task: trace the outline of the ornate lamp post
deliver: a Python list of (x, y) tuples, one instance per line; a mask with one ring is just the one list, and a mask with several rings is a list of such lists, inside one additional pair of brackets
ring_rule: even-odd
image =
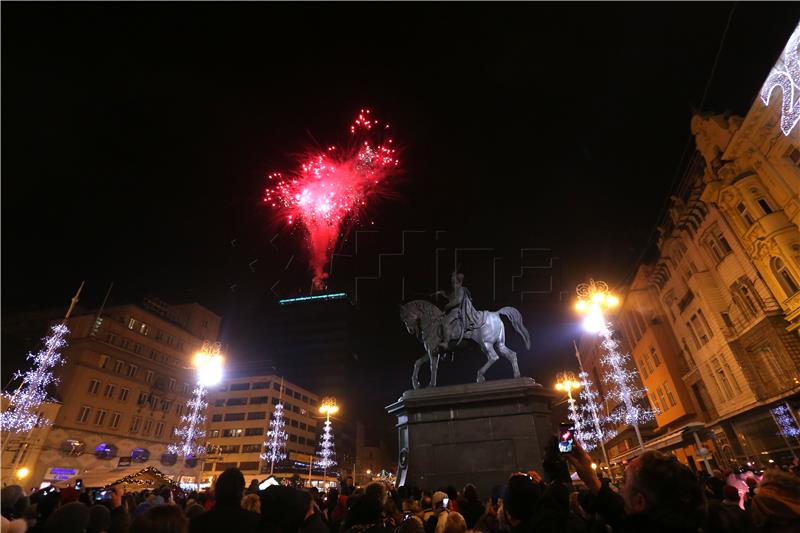
[(557, 374), (557, 381), (555, 385), (555, 389), (562, 392), (566, 392), (568, 400), (569, 418), (573, 423), (575, 430), (575, 434), (583, 446), (583, 423), (575, 400), (572, 395), (572, 391), (580, 388), (581, 384), (575, 376), (573, 372), (569, 371), (564, 371)]
[(224, 359), (221, 353), (221, 343), (204, 343), (201, 349), (194, 356), (192, 364), (196, 371), (196, 383), (192, 398), (187, 404), (189, 412), (181, 417), (181, 426), (175, 434), (180, 438), (180, 442), (169, 447), (170, 452), (183, 456), (185, 462), (204, 454), (206, 449), (201, 443), (205, 436), (206, 409), (208, 405), (206, 398), (208, 388), (217, 384), (222, 380)]
[(318, 465), (323, 466), (323, 488), (326, 486), (327, 468), (336, 465), (335, 454), (333, 447), (333, 440), (332, 425), (330, 419), (331, 415), (336, 413), (340, 410), (334, 397), (325, 397), (322, 401), (319, 410), (320, 413), (326, 415), (326, 419), (323, 433), (320, 444), (320, 449)]
[(612, 385), (609, 395), (618, 401), (622, 408), (616, 417), (616, 421), (626, 423), (634, 428), (641, 449), (645, 449), (639, 427), (640, 423), (653, 418), (653, 413), (649, 409), (640, 407), (634, 403), (644, 397), (646, 390), (637, 387), (635, 382), (636, 372), (628, 371), (629, 356), (619, 351), (619, 343), (613, 339), (611, 327), (604, 315), (604, 311), (619, 306), (619, 298), (609, 292), (608, 284), (590, 279), (588, 283), (580, 284), (576, 289), (578, 298), (574, 307), (578, 312), (587, 314), (582, 324), (588, 332), (599, 334), (602, 338), (602, 345), (605, 351), (601, 361), (605, 368), (604, 379)]

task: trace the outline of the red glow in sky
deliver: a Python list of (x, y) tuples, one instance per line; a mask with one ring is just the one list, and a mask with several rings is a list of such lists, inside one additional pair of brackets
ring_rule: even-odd
[(369, 109), (362, 109), (350, 126), (351, 148), (342, 149), (332, 146), (323, 151), (309, 151), (298, 171), (290, 176), (275, 173), (268, 175), (270, 185), (265, 192), (264, 201), (280, 211), (284, 221), (289, 224), (300, 224), (304, 227), (310, 254), (310, 266), (313, 272), (315, 289), (323, 289), (326, 276), (324, 266), (346, 224), (357, 221), (369, 199), (386, 186), (385, 182), (398, 168), (399, 162), (392, 140), (386, 136), (389, 126), (374, 119)]

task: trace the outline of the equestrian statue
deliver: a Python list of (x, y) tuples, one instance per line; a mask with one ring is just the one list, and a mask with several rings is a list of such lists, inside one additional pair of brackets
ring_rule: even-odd
[(428, 360), (431, 367), (430, 387), (436, 387), (438, 363), (441, 355), (452, 352), (465, 339), (475, 341), (486, 356), (487, 362), (477, 371), (477, 384), (485, 381), (484, 376), (489, 367), (499, 359), (498, 353), (510, 361), (515, 379), (520, 376), (516, 353), (505, 345), (505, 327), (499, 315), (506, 316), (517, 333), (523, 338), (527, 350), (530, 348), (530, 338), (519, 311), (513, 307), (504, 307), (495, 312), (475, 310), (469, 290), (463, 286), (464, 275), (454, 271), (451, 277), (452, 292), (448, 294), (443, 291), (437, 291), (432, 297), (444, 296), (448, 299), (444, 312), (431, 302), (424, 300), (414, 300), (400, 306), (401, 318), (406, 327), (407, 331), (423, 343), (426, 354), (415, 361), (412, 377), (412, 384), (415, 390), (420, 387), (418, 376), (420, 367)]

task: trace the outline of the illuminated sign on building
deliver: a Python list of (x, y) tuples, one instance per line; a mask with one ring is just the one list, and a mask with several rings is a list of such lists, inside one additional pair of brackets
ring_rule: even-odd
[(800, 44), (800, 24), (795, 29), (780, 57), (771, 71), (760, 93), (760, 99), (768, 106), (772, 96), (777, 97), (776, 89), (780, 88), (781, 108), (781, 115), (780, 128), (784, 135), (788, 136), (800, 119), (800, 60), (798, 48)]

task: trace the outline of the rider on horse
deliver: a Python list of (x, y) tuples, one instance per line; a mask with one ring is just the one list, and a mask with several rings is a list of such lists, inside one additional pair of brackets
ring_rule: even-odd
[[(442, 291), (437, 291), (434, 296), (441, 295), (449, 299), (444, 309), (446, 315), (441, 324), (441, 339), (440, 347), (444, 350), (448, 350), (450, 339), (458, 337), (459, 344), (467, 332), (479, 327), (480, 317), (477, 310), (473, 306), (470, 292), (463, 284), (464, 274), (453, 272), (451, 277), (452, 291), (449, 295)], [(455, 335), (451, 336), (454, 326), (458, 328)]]

